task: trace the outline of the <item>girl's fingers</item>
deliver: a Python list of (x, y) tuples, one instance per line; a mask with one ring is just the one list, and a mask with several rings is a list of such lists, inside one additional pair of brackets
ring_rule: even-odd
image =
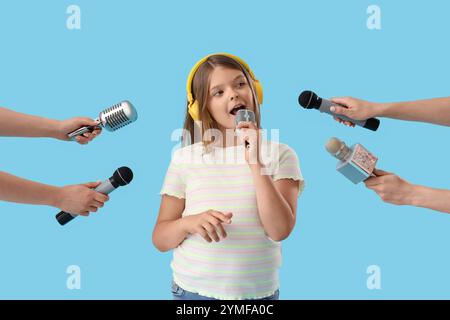
[(222, 224), (219, 223), (217, 227), (218, 231), (219, 230), (222, 237), (222, 238), (226, 238), (227, 236), (227, 234), (224, 227), (223, 228)]
[(222, 213), (218, 211), (211, 211), (211, 214), (215, 217), (221, 221), (225, 223), (231, 223), (231, 218), (232, 214), (230, 213), (231, 214), (227, 216)]
[(239, 129), (255, 129), (255, 130), (257, 129), (256, 125), (252, 122), (248, 122), (243, 121), (239, 122), (236, 128)]
[(215, 225), (213, 225), (209, 223), (204, 223), (202, 226), (207, 232), (210, 237), (211, 238), (215, 240), (216, 242), (220, 241), (220, 239), (218, 235), (214, 226)]
[(215, 230), (213, 231), (217, 233), (218, 230), (220, 235), (223, 239), (224, 238), (226, 237), (226, 233), (224, 228), (222, 225), (223, 222), (217, 218), (212, 216), (209, 217), (209, 222), (214, 229)]
[(212, 242), (212, 240), (209, 236), (205, 229), (201, 227), (200, 226), (197, 230), (197, 233), (201, 236), (208, 242)]

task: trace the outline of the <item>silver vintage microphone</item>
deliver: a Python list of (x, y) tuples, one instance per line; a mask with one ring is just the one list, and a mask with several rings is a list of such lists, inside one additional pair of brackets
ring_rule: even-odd
[(111, 107), (104, 110), (100, 113), (98, 117), (95, 121), (98, 122), (98, 126), (85, 126), (78, 129), (68, 134), (70, 140), (75, 140), (76, 137), (81, 135), (87, 132), (92, 132), (96, 127), (104, 128), (109, 131), (114, 131), (119, 129), (137, 120), (138, 116), (137, 111), (133, 105), (130, 102), (125, 100)]

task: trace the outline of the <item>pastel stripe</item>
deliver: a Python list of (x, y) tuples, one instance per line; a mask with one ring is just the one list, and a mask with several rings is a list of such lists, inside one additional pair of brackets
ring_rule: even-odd
[[(175, 151), (160, 193), (181, 196), (185, 199), (185, 208), (182, 214), (187, 216), (201, 213), (211, 209), (223, 212), (233, 212), (232, 224), (223, 224), (228, 236), (218, 242), (208, 242), (198, 234), (190, 235), (175, 249), (171, 265), (175, 278), (180, 286), (208, 296), (227, 299), (260, 297), (278, 288), (278, 269), (281, 264), (281, 244), (268, 238), (260, 220), (256, 198), (256, 191), (252, 175), (247, 163), (242, 162), (243, 149), (235, 154), (236, 148), (223, 149), (230, 163), (221, 161), (223, 153), (205, 154), (200, 143)], [(281, 178), (302, 179), (296, 154), (286, 145), (271, 143), (271, 147), (278, 152), (276, 162), (271, 163), (268, 168), (273, 180)]]

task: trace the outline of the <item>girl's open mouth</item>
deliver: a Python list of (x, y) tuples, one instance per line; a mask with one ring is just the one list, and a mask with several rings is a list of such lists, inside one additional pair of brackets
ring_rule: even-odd
[(245, 110), (246, 108), (246, 106), (244, 105), (238, 105), (234, 107), (230, 112), (230, 114), (235, 115), (236, 115), (236, 113), (240, 110)]

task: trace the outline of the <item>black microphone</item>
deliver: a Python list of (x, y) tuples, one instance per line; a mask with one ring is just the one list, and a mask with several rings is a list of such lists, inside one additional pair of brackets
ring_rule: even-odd
[[(101, 183), (95, 190), (96, 191), (106, 195), (110, 193), (119, 187), (124, 186), (128, 184), (132, 181), (133, 177), (133, 173), (131, 169), (127, 167), (120, 167), (114, 172), (113, 176)], [(78, 216), (77, 214), (73, 214), (62, 211), (55, 216), (60, 225), (64, 225), (66, 224)]]
[(347, 117), (343, 115), (339, 115), (334, 113), (330, 110), (331, 106), (336, 105), (340, 105), (319, 97), (318, 95), (311, 91), (303, 91), (300, 95), (298, 99), (299, 104), (303, 107), (307, 109), (316, 109), (320, 111), (320, 112), (324, 112), (337, 117), (343, 120), (349, 121), (357, 125), (370, 130), (375, 131), (377, 130), (380, 124), (380, 120), (376, 118), (370, 118), (366, 120), (355, 120)]

